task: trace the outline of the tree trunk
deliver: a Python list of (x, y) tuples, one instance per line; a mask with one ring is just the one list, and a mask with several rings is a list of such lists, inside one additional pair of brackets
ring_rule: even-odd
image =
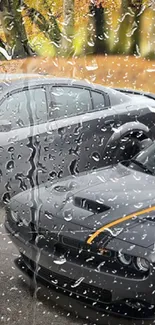
[(141, 39), (141, 31), (142, 23), (141, 25), (142, 16), (141, 12), (142, 8), (142, 0), (130, 0), (130, 5), (134, 13), (134, 15), (131, 30), (131, 41), (130, 54), (133, 55), (139, 55), (140, 51)]
[(121, 12), (121, 16), (119, 28), (118, 37), (118, 41), (115, 47), (114, 48), (113, 52), (117, 54), (124, 54), (127, 52), (127, 48), (128, 44), (127, 45), (128, 39), (127, 35), (128, 33), (129, 28), (131, 21), (131, 11), (129, 5), (129, 1), (131, 0), (122, 0)]
[(105, 26), (104, 13), (104, 9), (102, 6), (102, 4), (97, 5), (94, 1), (94, 3), (92, 2), (90, 6), (90, 13), (93, 19), (94, 31), (94, 49), (93, 53), (96, 54), (103, 54), (107, 53), (107, 46), (104, 34), (105, 32)]
[(74, 31), (74, 0), (64, 0), (63, 12), (64, 20), (63, 24), (62, 41), (62, 47), (61, 49), (62, 53), (71, 55), (74, 51), (73, 47)]
[(151, 59), (155, 59), (155, 1), (153, 0), (150, 2), (150, 6), (152, 10), (152, 15), (151, 28), (150, 43), (150, 48), (149, 52), (147, 56), (148, 57)]
[(5, 35), (5, 37), (7, 42), (8, 48), (12, 54), (12, 58), (23, 58), (29, 56), (31, 56), (33, 53), (28, 43), (27, 35), (26, 32), (21, 12), (20, 4), (20, 0), (1, 0), (0, 13), (0, 17)]
[[(122, 0), (121, 19), (118, 36), (119, 40), (117, 44), (114, 49), (114, 53), (120, 54), (124, 54), (127, 53), (132, 55), (137, 54), (139, 54), (140, 45), (141, 41), (141, 19), (142, 15), (140, 13), (142, 9), (142, 0)], [(129, 40), (131, 44), (129, 49)]]

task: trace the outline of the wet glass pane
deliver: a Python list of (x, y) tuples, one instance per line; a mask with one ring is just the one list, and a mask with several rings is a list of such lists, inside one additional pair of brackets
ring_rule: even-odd
[(0, 0), (0, 7), (0, 325), (57, 325), (61, 324), (66, 325), (153, 325), (155, 321), (155, 74), (155, 0)]
[(51, 104), (51, 108), (50, 117), (55, 119), (67, 117), (72, 116), (76, 116), (77, 114), (81, 114), (89, 112), (92, 108), (91, 98), (90, 95), (90, 91), (85, 89), (80, 88), (68, 87), (53, 87), (51, 93), (51, 97), (52, 99)]
[(105, 105), (105, 100), (103, 94), (101, 94), (97, 92), (92, 91), (92, 96), (94, 107), (94, 109), (98, 110), (100, 109), (104, 109)]

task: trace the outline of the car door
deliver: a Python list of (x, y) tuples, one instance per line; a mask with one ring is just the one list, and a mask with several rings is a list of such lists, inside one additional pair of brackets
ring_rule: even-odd
[(4, 98), (0, 104), (0, 120), (6, 120), (11, 122), (11, 129), (7, 132), (1, 132), (0, 137), (0, 146), (1, 150), (0, 159), (1, 182), (0, 187), (2, 196), (2, 192), (10, 192), (14, 194), (29, 187), (33, 186), (38, 183), (38, 174), (40, 166), (40, 161), (41, 147), (43, 146), (46, 135), (47, 111), (47, 107), (46, 88), (41, 86), (39, 87), (35, 87), (19, 89), (10, 93)]
[[(49, 180), (52, 180), (56, 177), (63, 177), (78, 172), (78, 167), (77, 163), (81, 156), (80, 152), (81, 148), (81, 144), (83, 140), (83, 134), (82, 119), (92, 108), (92, 103), (90, 89), (88, 88), (77, 86), (69, 86), (59, 84), (61, 85), (54, 85), (49, 88), (50, 101), (49, 110), (48, 132), (47, 139), (47, 150), (44, 157), (46, 160), (46, 168), (49, 174)], [(55, 127), (53, 124), (54, 121)]]
[(98, 91), (92, 91), (91, 88), (70, 86), (60, 86), (54, 86), (50, 88), (51, 102), (49, 116), (49, 125), (55, 120), (55, 131), (53, 130), (48, 138), (48, 144), (46, 162), (46, 166), (49, 171), (49, 175), (52, 179), (56, 177), (62, 177), (80, 172), (104, 165), (104, 161), (102, 158), (102, 151), (105, 145), (112, 133), (112, 128), (115, 123), (115, 114), (114, 110), (110, 108), (110, 103), (107, 95)]

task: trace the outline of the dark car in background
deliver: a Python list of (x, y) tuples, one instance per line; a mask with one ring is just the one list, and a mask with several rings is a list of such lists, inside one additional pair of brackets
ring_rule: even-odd
[(120, 160), (129, 158), (139, 151), (143, 143), (147, 139), (153, 139), (155, 134), (155, 104), (154, 95), (137, 93), (133, 91), (128, 91), (128, 94), (113, 89), (76, 80), (51, 78), (50, 76), (29, 76), (7, 75), (5, 79), (1, 75), (0, 92), (0, 194), (5, 202), (13, 195), (21, 191), (55, 178), (63, 177), (72, 174), (97, 168), (114, 163)]
[(154, 289), (155, 283), (155, 143), (137, 155), (137, 157), (114, 166), (104, 168), (77, 176), (71, 176), (57, 182), (52, 185), (49, 183), (14, 196), (6, 209), (6, 229), (21, 254), (21, 258), (16, 260), (16, 264), (24, 272), (32, 276), (38, 277), (46, 282), (77, 298), (93, 308), (122, 316), (145, 319), (154, 316), (155, 310), (155, 293)]

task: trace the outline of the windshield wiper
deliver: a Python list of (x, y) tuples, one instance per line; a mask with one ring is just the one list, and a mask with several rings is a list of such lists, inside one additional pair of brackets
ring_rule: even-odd
[(144, 164), (135, 159), (131, 159), (130, 162), (136, 165), (142, 169), (142, 170), (151, 175), (153, 175), (153, 173), (151, 169), (150, 169)]

